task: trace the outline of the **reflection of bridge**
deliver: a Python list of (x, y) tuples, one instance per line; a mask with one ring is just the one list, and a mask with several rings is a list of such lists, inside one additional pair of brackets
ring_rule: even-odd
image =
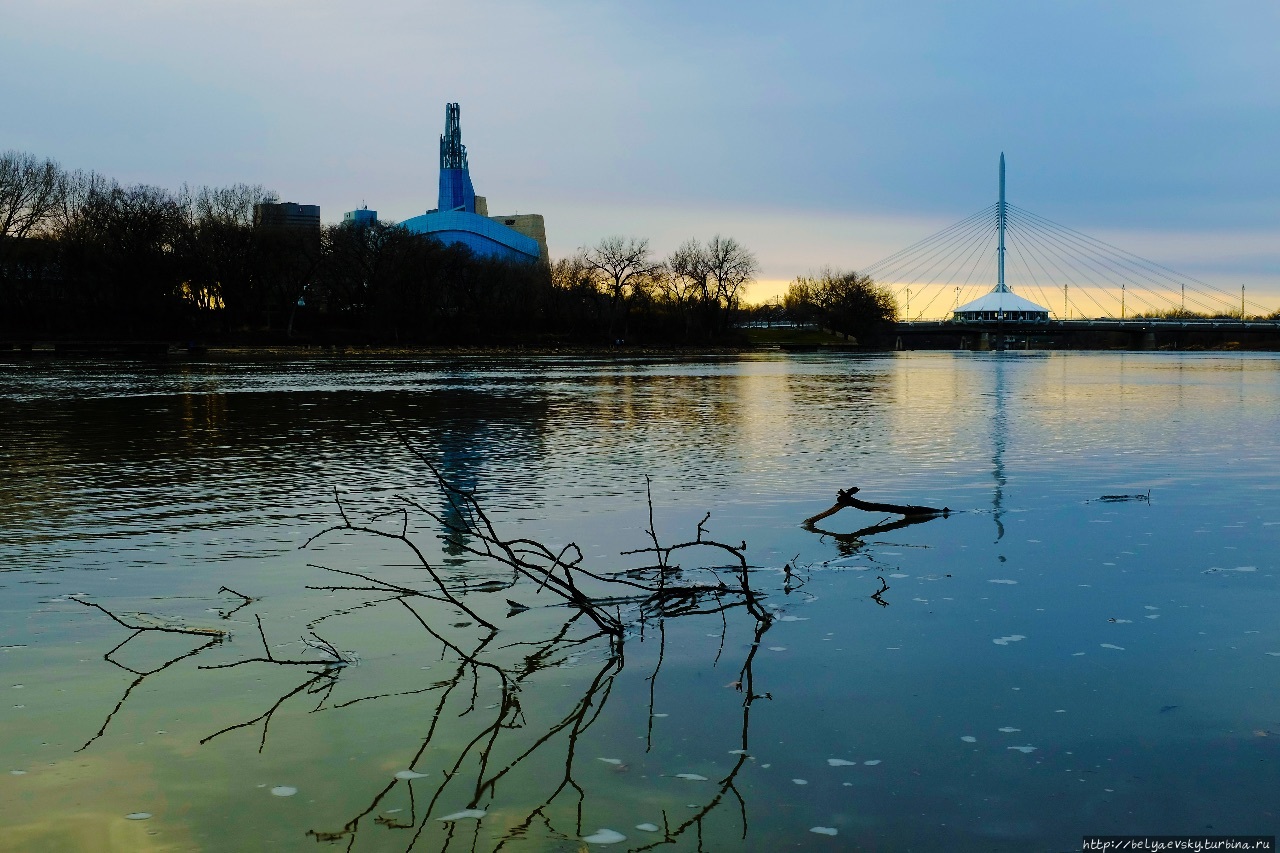
[[(961, 316), (969, 320), (981, 315), (993, 322), (1037, 315), (1034, 319), (1069, 320), (1092, 317), (1121, 321), (1146, 317), (1189, 322), (1200, 316), (1239, 320), (1275, 316), (1272, 308), (1247, 299), (1244, 287), (1230, 291), (1191, 277), (1006, 202), (1004, 158), (1001, 154), (999, 201), (971, 216), (859, 271), (892, 289), (904, 321), (917, 321)], [(1035, 304), (1013, 294), (1014, 287)]]

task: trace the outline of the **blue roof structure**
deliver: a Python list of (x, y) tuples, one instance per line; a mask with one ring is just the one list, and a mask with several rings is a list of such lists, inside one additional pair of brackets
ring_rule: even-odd
[(540, 255), (538, 241), (476, 212), (475, 192), (469, 172), (465, 146), (461, 142), (459, 104), (451, 103), (446, 106), (446, 129), (440, 140), (440, 170), (438, 208), (399, 223), (413, 233), (428, 234), (447, 244), (463, 244), (480, 256), (512, 260), (537, 261)]

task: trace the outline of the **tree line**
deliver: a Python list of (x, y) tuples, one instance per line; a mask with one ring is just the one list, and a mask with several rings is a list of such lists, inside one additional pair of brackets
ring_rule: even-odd
[(813, 322), (856, 336), (865, 326), (851, 319), (867, 305), (889, 317), (891, 296), (859, 302), (853, 297), (874, 282), (834, 271), (796, 280), (783, 303), (748, 308), (742, 300), (760, 267), (752, 252), (730, 236), (687, 241), (663, 259), (640, 237), (611, 236), (552, 263), (513, 262), (478, 256), (462, 245), (448, 245), (385, 221), (328, 225), (316, 230), (255, 222), (254, 205), (276, 202), (279, 196), (258, 185), (167, 189), (145, 185), (126, 186), (94, 172), (68, 171), (51, 160), (12, 151), (0, 154), (0, 340), (65, 339), (142, 339), (256, 343), (293, 341), (392, 344), (651, 343), (699, 345), (740, 343), (742, 321), (765, 318)]

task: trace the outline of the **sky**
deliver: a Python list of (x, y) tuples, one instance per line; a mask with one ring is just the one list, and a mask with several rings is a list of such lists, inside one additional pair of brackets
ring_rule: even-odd
[(762, 271), (748, 298), (764, 299), (820, 267), (862, 268), (996, 201), (998, 155), (1007, 154), (1010, 202), (1202, 280), (1280, 309), (1280, 4), (1274, 0), (1041, 2), (704, 2), (565, 0), (435, 2), (175, 0), (0, 0), (0, 147), (54, 158), (69, 168), (92, 169), (132, 185), (262, 184), (286, 200), (320, 205), (327, 222), (364, 203), (385, 219), (402, 220), (434, 207), (445, 103), (458, 101), (473, 181), (493, 213), (542, 213), (553, 258), (614, 234), (644, 237), (661, 257), (689, 237), (733, 236), (756, 254)]

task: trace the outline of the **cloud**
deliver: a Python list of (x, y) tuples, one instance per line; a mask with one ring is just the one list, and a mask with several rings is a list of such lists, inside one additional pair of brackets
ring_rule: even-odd
[(1159, 251), (1201, 246), (1199, 256), (1178, 255), (1183, 267), (1274, 281), (1274, 254), (1265, 248), (1220, 258), (1233, 233), (1272, 235), (1280, 225), (1280, 88), (1280, 57), (1270, 44), (1280, 26), (1280, 6), (1267, 2), (1234, 3), (1229, 14), (1211, 4), (1077, 2), (1069, 3), (727, 3), (470, 2), (465, 4), (302, 2), (52, 2), (4, 5), (3, 147), (17, 147), (120, 178), (172, 187), (184, 183), (263, 183), (293, 200), (320, 203), (328, 220), (364, 202), (395, 219), (432, 207), (444, 103), (458, 101), (477, 188), (499, 207), (546, 213), (553, 252), (612, 233), (648, 233), (658, 245), (674, 234), (733, 233), (756, 250), (770, 277), (786, 279), (822, 264), (856, 267), (965, 216), (993, 201), (997, 156), (1009, 154), (1011, 201), (1086, 232), (1165, 232)]

